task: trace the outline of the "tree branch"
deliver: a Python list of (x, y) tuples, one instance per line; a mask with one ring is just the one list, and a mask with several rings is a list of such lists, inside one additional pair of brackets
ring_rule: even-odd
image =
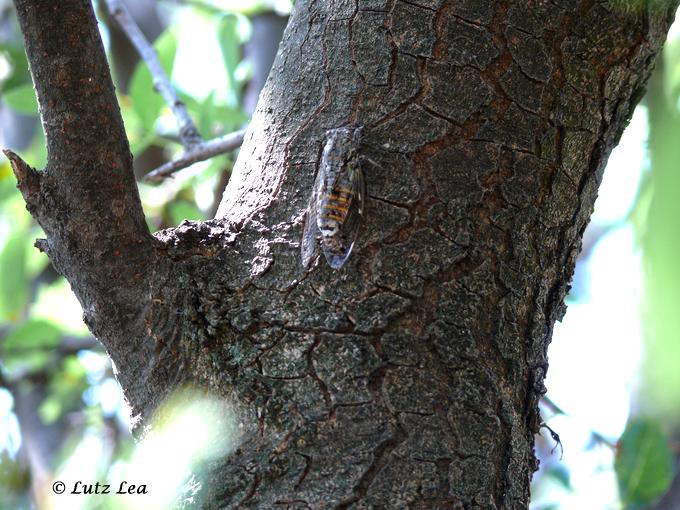
[(242, 145), (245, 132), (245, 128), (194, 146), (185, 152), (178, 158), (162, 165), (145, 176), (144, 180), (150, 182), (160, 182), (165, 178), (180, 170), (188, 167), (197, 162), (203, 161), (218, 155), (235, 150)]
[(85, 322), (104, 345), (117, 366), (126, 366), (119, 379), (138, 410), (146, 395), (144, 370), (147, 371), (154, 344), (146, 341), (141, 324), (145, 311), (149, 280), (156, 258), (156, 244), (147, 227), (133, 172), (131, 155), (92, 5), (89, 0), (67, 0), (56, 2), (37, 0), (14, 0), (40, 108), (47, 143), (48, 161), (45, 171), (36, 172), (11, 151), (7, 152), (29, 210), (45, 231), (46, 239), (38, 246), (47, 253), (56, 269), (66, 277), (83, 308)]
[(65, 274), (76, 291), (81, 290), (88, 295), (83, 304), (85, 309), (97, 296), (91, 292), (103, 284), (135, 285), (120, 278), (121, 266), (131, 263), (139, 269), (148, 258), (152, 240), (146, 225), (132, 170), (132, 159), (92, 6), (88, 0), (68, 0), (56, 3), (36, 0), (14, 0), (37, 95), (47, 142), (48, 162), (45, 172), (37, 172), (10, 151), (6, 151), (30, 209), (47, 234), (47, 241), (43, 246), (59, 271)]

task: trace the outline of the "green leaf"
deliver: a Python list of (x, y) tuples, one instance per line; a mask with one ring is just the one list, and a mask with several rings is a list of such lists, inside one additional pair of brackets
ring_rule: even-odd
[(32, 281), (41, 274), (49, 264), (49, 259), (46, 255), (34, 247), (35, 239), (46, 237), (42, 229), (36, 226), (33, 226), (24, 230), (27, 247), (25, 263), (27, 278)]
[(190, 95), (180, 92), (180, 98), (186, 105), (200, 132), (207, 138), (216, 137), (235, 130), (249, 120), (249, 116), (239, 108), (227, 106), (218, 100), (216, 92), (212, 91), (206, 98), (200, 101)]
[(45, 398), (38, 409), (38, 413), (43, 423), (48, 424), (54, 423), (63, 413), (63, 409), (62, 402), (56, 397), (51, 395)]
[(178, 201), (169, 205), (169, 211), (172, 223), (176, 225), (180, 224), (184, 220), (204, 220), (205, 216), (196, 205), (185, 201)]
[(134, 109), (129, 96), (119, 96), (119, 102), (122, 115), (132, 154), (136, 156), (140, 155), (144, 150), (156, 140), (156, 133), (153, 131), (146, 130), (139, 115)]
[(143, 153), (155, 140), (156, 142), (156, 137), (154, 133), (148, 132), (145, 136), (141, 137), (131, 137), (130, 142), (130, 151), (135, 155), (139, 155)]
[(625, 430), (618, 443), (614, 466), (618, 481), (620, 496), (624, 507), (629, 508), (649, 505), (665, 494), (669, 488), (673, 478), (673, 458), (666, 439), (659, 424), (654, 420), (646, 418), (634, 418), (628, 422)]
[(680, 299), (680, 265), (678, 261), (680, 254), (680, 201), (677, 196), (680, 185), (680, 174), (677, 170), (680, 159), (680, 145), (677, 141), (677, 134), (680, 130), (680, 118), (677, 114), (677, 103), (667, 100), (671, 92), (660, 87), (664, 75), (668, 69), (663, 66), (657, 68), (650, 82), (650, 92), (646, 99), (649, 118), (649, 131), (647, 144), (650, 167), (649, 180), (650, 188), (639, 194), (638, 212), (645, 223), (641, 241), (645, 282), (642, 322), (645, 337), (643, 361), (641, 365), (641, 393), (639, 400), (644, 410), (669, 422), (677, 421), (680, 396), (680, 372), (677, 361), (680, 357), (680, 315), (677, 310)]
[(35, 372), (45, 368), (50, 361), (51, 355), (49, 351), (45, 350), (35, 350), (25, 353), (10, 353), (4, 356), (2, 360), (2, 369), (9, 374), (18, 373), (22, 374)]
[(60, 328), (48, 321), (36, 319), (21, 324), (12, 330), (4, 339), (2, 356), (3, 360), (3, 369), (9, 373), (18, 372), (31, 372), (43, 369), (49, 364), (53, 348), (59, 343), (62, 332)]
[(220, 19), (217, 28), (217, 35), (223, 58), (224, 66), (228, 81), (227, 103), (231, 106), (239, 105), (240, 88), (240, 84), (236, 77), (236, 70), (241, 59), (241, 51), (240, 47), (241, 43), (239, 32), (239, 18), (235, 15), (226, 15)]
[(31, 84), (32, 82), (29, 71), (29, 67), (23, 45), (12, 42), (0, 43), (0, 54), (7, 60), (11, 67), (11, 72), (1, 85), (3, 90), (11, 89), (26, 84)]
[(63, 359), (63, 363), (58, 372), (51, 379), (49, 385), (50, 394), (43, 402), (38, 410), (40, 416), (44, 423), (51, 423), (55, 421), (66, 412), (80, 409), (82, 406), (82, 394), (88, 388), (87, 377), (87, 370), (76, 356), (69, 356)]
[(198, 128), (200, 132), (205, 134), (207, 137), (211, 137), (215, 135), (214, 130), (214, 126), (215, 116), (220, 114), (218, 112), (219, 108), (215, 101), (215, 91), (213, 90), (205, 99), (205, 100), (197, 105), (198, 114), (197, 119)]
[(35, 92), (32, 84), (24, 84), (3, 92), (2, 97), (5, 104), (18, 113), (29, 115), (38, 116), (38, 105)]
[(46, 142), (43, 129), (35, 129), (35, 133), (28, 148), (24, 152), (26, 161), (33, 167), (38, 169), (46, 167), (47, 161), (47, 153)]
[(8, 159), (3, 159), (0, 165), (0, 207), (2, 207), (7, 199), (17, 193), (16, 182)]
[[(133, 107), (146, 131), (153, 132), (155, 123), (164, 105), (164, 100), (154, 88), (153, 79), (149, 70), (144, 61), (140, 61), (134, 72), (130, 83), (129, 92)], [(161, 64), (167, 75), (171, 76), (177, 48), (177, 42), (172, 32), (166, 31), (155, 41), (154, 46)]]
[(25, 262), (26, 258), (27, 244), (22, 231), (15, 234), (8, 239), (0, 254), (0, 288), (0, 316), (8, 320), (16, 320), (25, 306), (28, 298), (28, 285)]
[(51, 322), (41, 319), (30, 320), (18, 326), (6, 336), (3, 346), (6, 351), (24, 351), (29, 349), (42, 348), (50, 348), (56, 346), (59, 342), (62, 332), (61, 328)]
[(0, 486), (2, 489), (0, 492), (0, 508), (27, 509), (32, 507), (26, 499), (30, 492), (31, 480), (28, 470), (19, 459), (14, 460), (14, 456), (10, 455), (8, 450), (5, 449), (0, 452)]
[(80, 387), (83, 386), (85, 380), (88, 374), (86, 367), (83, 364), (77, 357), (72, 356), (64, 359), (63, 366), (63, 374), (62, 379), (57, 386), (62, 389), (66, 385), (76, 386)]
[(569, 470), (563, 464), (558, 464), (549, 468), (546, 474), (554, 480), (562, 487), (567, 490), (573, 490), (571, 483)]

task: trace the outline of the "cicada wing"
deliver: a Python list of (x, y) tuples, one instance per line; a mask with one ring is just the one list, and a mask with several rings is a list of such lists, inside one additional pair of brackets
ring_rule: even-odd
[(365, 183), (363, 173), (360, 167), (358, 166), (352, 170), (351, 179), (351, 188), (352, 192), (347, 214), (338, 231), (334, 240), (334, 250), (323, 249), (324, 255), (329, 265), (334, 269), (338, 269), (343, 266), (350, 254), (357, 238), (360, 227), (364, 216), (365, 208)]
[(317, 221), (318, 199), (318, 188), (320, 175), (317, 175), (315, 182), (308, 201), (303, 230), (303, 235), (301, 243), (301, 263), (304, 268), (308, 267), (314, 254), (317, 241), (318, 225)]

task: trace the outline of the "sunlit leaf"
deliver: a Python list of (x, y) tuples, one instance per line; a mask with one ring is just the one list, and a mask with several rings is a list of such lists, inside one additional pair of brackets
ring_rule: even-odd
[(3, 158), (1, 163), (0, 164), (0, 181), (1, 181), (12, 178), (13, 174), (9, 160), (5, 158)]
[(31, 307), (31, 316), (35, 318), (40, 318), (57, 325), (66, 333), (70, 335), (83, 335), (87, 334), (87, 329), (82, 319), (82, 309), (79, 302), (73, 293), (69, 285), (64, 278), (58, 278), (50, 284), (40, 286), (35, 299)]
[(51, 423), (55, 421), (66, 411), (78, 409), (82, 406), (82, 394), (88, 388), (87, 379), (87, 370), (76, 356), (69, 356), (64, 358), (59, 371), (51, 380), (49, 385), (50, 391), (49, 397), (44, 400), (39, 409), (39, 413), (42, 420), (46, 423)]
[(651, 504), (665, 493), (669, 488), (673, 478), (673, 458), (666, 439), (659, 424), (654, 420), (643, 418), (638, 418), (630, 420), (623, 434), (619, 440), (615, 460), (615, 468), (622, 502), (626, 508)]
[(22, 45), (11, 42), (0, 43), (0, 52), (4, 58), (6, 58), (11, 67), (11, 73), (2, 84), (2, 89), (5, 90), (15, 88), (21, 85), (32, 84), (25, 52)]
[(205, 216), (195, 204), (185, 201), (178, 201), (170, 204), (169, 209), (172, 224), (176, 225), (180, 224), (184, 220), (201, 220), (205, 219)]
[(16, 112), (29, 115), (38, 116), (38, 105), (34, 89), (32, 84), (23, 84), (9, 90), (3, 91), (2, 98), (6, 105)]
[(187, 94), (181, 94), (181, 98), (185, 103), (195, 121), (200, 132), (207, 138), (216, 137), (235, 130), (242, 126), (248, 121), (249, 117), (242, 109), (225, 105), (218, 102), (217, 95), (214, 90), (201, 101)]
[(236, 70), (241, 59), (240, 42), (238, 29), (239, 25), (239, 18), (235, 15), (227, 15), (222, 18), (218, 24), (218, 39), (222, 53), (225, 71), (227, 75), (229, 88), (227, 98), (229, 105), (234, 106), (238, 104), (239, 100), (240, 85), (236, 77)]
[(19, 325), (7, 335), (2, 345), (6, 351), (24, 351), (29, 349), (53, 347), (58, 344), (62, 331), (57, 325), (48, 321), (40, 319), (30, 320)]
[(680, 68), (677, 64), (680, 59), (680, 38), (676, 36), (676, 38), (668, 40), (663, 50), (664, 84), (664, 89), (668, 95), (669, 100), (673, 104), (677, 104), (677, 99), (680, 92)]
[(146, 132), (143, 136), (137, 137), (131, 137), (130, 142), (130, 149), (133, 154), (138, 155), (144, 152), (156, 139), (156, 135), (152, 132)]
[(40, 406), (38, 410), (40, 418), (44, 423), (48, 424), (53, 423), (61, 416), (63, 408), (59, 399), (54, 396), (50, 396), (45, 399)]
[(27, 148), (21, 150), (21, 156), (30, 166), (40, 170), (46, 166), (47, 154), (46, 144), (43, 130), (39, 128), (34, 130), (33, 135)]
[(197, 103), (197, 122), (199, 130), (207, 136), (211, 137), (217, 134), (214, 130), (215, 117), (220, 115), (218, 112), (219, 108), (215, 103), (215, 91), (212, 91), (205, 99), (202, 103)]
[(20, 462), (12, 458), (6, 450), (0, 452), (0, 508), (15, 509), (27, 509), (32, 507), (28, 500), (28, 490), (30, 486), (31, 478), (27, 468)]
[(60, 385), (67, 384), (75, 385), (76, 384), (80, 384), (87, 375), (87, 369), (77, 357), (69, 357), (64, 359), (63, 370), (63, 378), (60, 382)]
[(32, 350), (25, 352), (12, 352), (4, 353), (2, 360), (2, 365), (3, 371), (9, 374), (24, 373), (30, 373), (38, 371), (45, 368), (49, 362), (52, 354), (46, 350)]
[(157, 134), (152, 130), (147, 130), (143, 124), (138, 112), (134, 109), (132, 101), (129, 96), (119, 96), (119, 102), (127, 136), (129, 141), (131, 151), (133, 155), (140, 155), (155, 139)]
[(4, 160), (0, 166), (0, 206), (4, 203), (7, 198), (19, 192), (16, 189), (16, 183), (10, 166), (8, 161)]
[[(134, 110), (139, 117), (145, 130), (153, 132), (156, 120), (164, 104), (164, 100), (155, 89), (151, 74), (145, 62), (140, 61), (135, 70), (131, 79), (129, 89), (130, 96)], [(172, 73), (177, 47), (177, 42), (172, 32), (166, 31), (153, 44), (163, 68), (169, 77)]]
[(16, 320), (26, 305), (28, 297), (28, 285), (25, 262), (27, 247), (24, 236), (19, 233), (11, 237), (0, 250), (0, 273), (2, 277), (0, 281), (0, 317), (11, 320)]
[(637, 206), (645, 220), (642, 241), (645, 283), (644, 312), (645, 355), (642, 362), (640, 392), (644, 397), (639, 399), (640, 407), (645, 413), (660, 416), (669, 423), (680, 423), (677, 404), (680, 399), (680, 371), (677, 364), (680, 359), (680, 315), (677, 310), (680, 303), (680, 221), (680, 201), (677, 194), (680, 189), (680, 174), (677, 170), (680, 159), (680, 145), (677, 141), (677, 135), (680, 130), (680, 116), (675, 109), (676, 105), (669, 102), (664, 77), (665, 67), (659, 66), (649, 81), (649, 92), (646, 99), (649, 113), (650, 128), (648, 143), (650, 161), (649, 188), (646, 195), (641, 195)]

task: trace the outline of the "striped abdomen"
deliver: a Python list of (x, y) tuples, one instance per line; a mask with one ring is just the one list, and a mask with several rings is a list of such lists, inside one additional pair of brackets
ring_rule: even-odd
[(329, 190), (331, 191), (321, 197), (318, 215), (318, 228), (323, 236), (334, 235), (338, 230), (339, 226), (343, 224), (346, 219), (352, 203), (354, 193), (351, 189), (339, 186)]

